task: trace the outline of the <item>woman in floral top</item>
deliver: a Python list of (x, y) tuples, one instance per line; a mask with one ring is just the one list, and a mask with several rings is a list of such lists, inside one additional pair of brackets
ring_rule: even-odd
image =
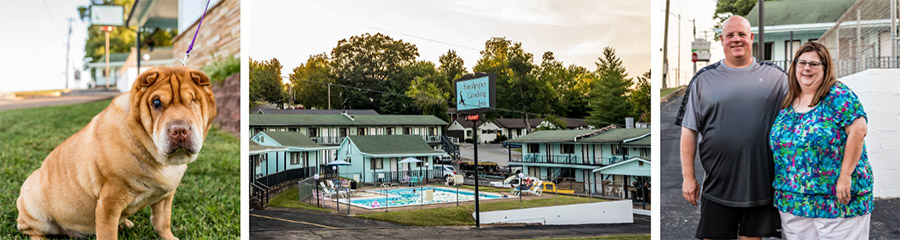
[(774, 154), (776, 175), (773, 184), (775, 191), (774, 205), (780, 210), (784, 237), (788, 239), (868, 239), (870, 216), (874, 206), (872, 190), (873, 182), (872, 171), (867, 156), (863, 139), (867, 130), (866, 114), (857, 96), (844, 84), (836, 80), (831, 57), (824, 45), (816, 42), (808, 42), (799, 48), (789, 71), (789, 90), (770, 133), (770, 146)]

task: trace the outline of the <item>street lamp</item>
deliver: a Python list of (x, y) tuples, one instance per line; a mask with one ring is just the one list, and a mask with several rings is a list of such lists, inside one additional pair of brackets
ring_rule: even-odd
[(313, 177), (315, 180), (316, 193), (317, 207), (321, 207), (319, 201), (319, 197), (321, 193), (319, 189), (318, 191), (319, 184), (318, 179), (319, 181), (320, 176), (317, 172)]
[(522, 192), (522, 187), (524, 184), (524, 180), (523, 182), (524, 175), (523, 173), (519, 173), (518, 175), (519, 179), (519, 184), (518, 189), (520, 200), (520, 208), (523, 208), (522, 203), (522, 197), (523, 193)]

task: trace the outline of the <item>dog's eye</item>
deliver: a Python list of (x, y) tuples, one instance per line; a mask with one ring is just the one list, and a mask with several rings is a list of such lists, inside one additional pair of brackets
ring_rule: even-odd
[(154, 99), (151, 104), (155, 108), (160, 108), (161, 106), (161, 101), (158, 99)]

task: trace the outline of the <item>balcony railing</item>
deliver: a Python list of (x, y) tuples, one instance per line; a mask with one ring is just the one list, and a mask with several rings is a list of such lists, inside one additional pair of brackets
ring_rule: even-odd
[[(313, 142), (324, 145), (338, 145), (342, 142), (345, 137), (309, 137)], [(428, 143), (441, 143), (442, 139), (442, 135), (419, 135)]]
[(516, 155), (511, 156), (510, 162), (542, 163), (572, 164), (606, 166), (621, 162), (632, 157), (627, 155), (623, 160), (622, 156), (588, 158), (584, 158), (574, 155), (552, 155), (548, 156), (544, 154), (525, 154), (521, 156)]

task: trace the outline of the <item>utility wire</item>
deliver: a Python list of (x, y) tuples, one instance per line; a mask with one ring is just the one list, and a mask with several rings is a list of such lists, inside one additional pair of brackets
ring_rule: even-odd
[(351, 22), (342, 19), (334, 18), (331, 19), (342, 22), (353, 25), (376, 29), (376, 30), (388, 32), (402, 35), (423, 40), (438, 43), (457, 47), (474, 51), (480, 53), (480, 49), (462, 45), (434, 39), (429, 38), (400, 32), (363, 24)]
[[(378, 90), (366, 88), (363, 88), (334, 83), (325, 82), (308, 79), (301, 79), (299, 80), (318, 84), (329, 85), (360, 91), (365, 91), (378, 93), (397, 96), (401, 96), (409, 98), (416, 100), (422, 100), (427, 101), (433, 103), (439, 103), (443, 100), (425, 95), (418, 95), (415, 97), (404, 94), (397, 93)], [(550, 117), (559, 119), (564, 118), (550, 114), (546, 114), (529, 112), (496, 107), (493, 109), (501, 111), (522, 114), (524, 114), (541, 117)]]

